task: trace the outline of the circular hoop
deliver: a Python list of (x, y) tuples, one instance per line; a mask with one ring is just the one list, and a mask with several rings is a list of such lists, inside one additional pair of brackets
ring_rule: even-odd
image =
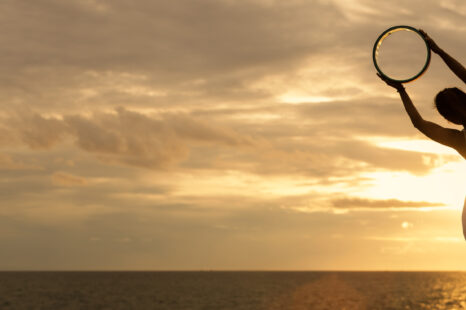
[[(422, 34), (418, 30), (413, 27), (404, 25), (400, 25), (398, 26), (394, 26), (389, 28), (382, 33), (375, 42), (372, 55), (374, 65), (376, 69), (383, 77), (392, 81), (404, 83), (410, 82), (420, 77), (426, 71), (429, 66), (431, 57), (431, 51), (427, 42)], [(425, 63), (422, 69), (417, 74), (410, 78), (400, 80), (392, 78), (386, 75), (380, 68), (377, 63), (378, 53), (379, 48), (382, 44), (383, 40), (393, 33), (397, 32), (399, 31), (411, 31), (417, 34), (421, 37), (425, 44), (427, 49), (427, 55)]]

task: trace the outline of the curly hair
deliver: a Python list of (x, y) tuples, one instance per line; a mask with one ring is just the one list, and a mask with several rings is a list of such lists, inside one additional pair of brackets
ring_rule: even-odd
[(458, 113), (458, 109), (462, 108), (466, 110), (466, 95), (463, 91), (456, 87), (452, 88), (446, 88), (438, 93), (435, 98), (435, 106), (439, 113), (447, 120), (455, 124), (462, 125), (466, 123), (466, 120), (463, 119), (463, 116)]

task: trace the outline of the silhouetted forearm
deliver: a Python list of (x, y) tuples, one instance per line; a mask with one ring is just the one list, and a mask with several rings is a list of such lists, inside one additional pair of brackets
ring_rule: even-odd
[(441, 49), (439, 49), (436, 53), (440, 56), (450, 69), (462, 80), (466, 83), (466, 70), (462, 65), (461, 63), (460, 63), (448, 54), (448, 53)]
[(412, 101), (404, 88), (401, 88), (397, 90), (399, 93), (405, 109), (410, 118), (412, 123), (414, 127), (419, 128), (419, 127), (424, 120), (423, 119), (414, 105)]

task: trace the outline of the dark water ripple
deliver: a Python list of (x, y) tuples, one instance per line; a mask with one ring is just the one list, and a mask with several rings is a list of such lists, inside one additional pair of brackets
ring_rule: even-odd
[(190, 309), (214, 310), (225, 309), (256, 310), (319, 309), (397, 309), (466, 309), (466, 273), (456, 272), (0, 272), (0, 309), (90, 309), (159, 309), (163, 310)]

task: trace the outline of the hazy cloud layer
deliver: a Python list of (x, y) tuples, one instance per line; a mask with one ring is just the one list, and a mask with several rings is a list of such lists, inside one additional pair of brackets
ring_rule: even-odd
[[(0, 2), (0, 21), (4, 33), (0, 38), (0, 242), (0, 269), (136, 268), (175, 269), (229, 268), (248, 269), (362, 268), (361, 256), (372, 268), (408, 267), (393, 240), (409, 240), (409, 233), (446, 238), (460, 231), (451, 224), (458, 216), (442, 202), (395, 197), (385, 188), (382, 196), (364, 194), (366, 189), (380, 187), (374, 174), (391, 173), (420, 177), (428, 176), (446, 163), (458, 162), (459, 156), (381, 147), (377, 139), (404, 140), (423, 138), (410, 124), (395, 92), (377, 79), (371, 60), (372, 43), (389, 25), (406, 24), (425, 29), (449, 52), (463, 62), (466, 7), (462, 0), (377, 2), (369, 0), (342, 1), (208, 0), (153, 1), (93, 0), (5, 0)], [(442, 87), (462, 85), (435, 54), (428, 72), (419, 80), (406, 86), (423, 116), (449, 127), (432, 109), (432, 98)], [(424, 253), (438, 253), (438, 248), (423, 242)], [(426, 207), (440, 211), (423, 212), (424, 223), (416, 212)], [(452, 196), (441, 181), (436, 189)], [(402, 222), (414, 223), (411, 230), (401, 229)], [(444, 246), (444, 253), (465, 254)], [(409, 257), (418, 263), (415, 250)], [(416, 242), (410, 249), (422, 246)]]
[(401, 208), (416, 208), (437, 207), (441, 207), (445, 204), (440, 203), (409, 201), (403, 201), (395, 199), (381, 200), (373, 200), (357, 198), (344, 198), (342, 199), (336, 199), (332, 201), (332, 205), (336, 208), (347, 209), (382, 209), (392, 208), (396, 209)]
[[(117, 162), (134, 166), (156, 169), (174, 168), (184, 161), (189, 168), (191, 155), (193, 168), (218, 169), (237, 169), (262, 174), (284, 174), (295, 173), (321, 178), (354, 173), (364, 164), (368, 170), (381, 169), (407, 171), (418, 174), (423, 174), (435, 167), (432, 163), (438, 155), (380, 148), (350, 135), (370, 135), (370, 130), (350, 130), (352, 121), (350, 116), (346, 121), (350, 123), (346, 129), (335, 127), (324, 133), (321, 127), (326, 125), (326, 120), (316, 127), (311, 123), (302, 130), (290, 126), (288, 130), (284, 119), (282, 132), (275, 134), (276, 126), (280, 126), (280, 121), (276, 121), (269, 125), (261, 125), (249, 131), (234, 129), (236, 124), (232, 123), (226, 126), (217, 120), (195, 117), (185, 113), (167, 113), (148, 115), (120, 108), (110, 113), (94, 113), (89, 116), (75, 115), (64, 115), (59, 118), (53, 117), (46, 117), (34, 112), (23, 112), (13, 117), (7, 122), (17, 135), (16, 139), (32, 149), (48, 149), (60, 143), (72, 141), (76, 147), (92, 154), (104, 162)], [(326, 115), (319, 111), (316, 116), (310, 111), (310, 116), (318, 119), (335, 118), (333, 113)], [(235, 152), (242, 160), (224, 156), (225, 147), (230, 152)], [(198, 156), (210, 157), (209, 162), (196, 160), (198, 154), (191, 154), (197, 151), (204, 152)], [(343, 158), (349, 167), (340, 164)], [(360, 122), (355, 124), (365, 123), (360, 115)], [(294, 141), (295, 136), (300, 138), (299, 142)], [(422, 159), (430, 156), (429, 162)]]
[(71, 139), (78, 148), (94, 154), (104, 161), (114, 161), (149, 168), (164, 168), (187, 158), (191, 145), (216, 145), (220, 147), (225, 146), (234, 148), (249, 147), (259, 143), (250, 137), (238, 134), (233, 130), (182, 114), (166, 114), (152, 117), (136, 112), (132, 112), (121, 108), (111, 113), (95, 113), (88, 117), (77, 115), (64, 115), (60, 118), (46, 117), (30, 111), (10, 120), (9, 124), (17, 130), (18, 139), (32, 149), (48, 149), (60, 142)]

